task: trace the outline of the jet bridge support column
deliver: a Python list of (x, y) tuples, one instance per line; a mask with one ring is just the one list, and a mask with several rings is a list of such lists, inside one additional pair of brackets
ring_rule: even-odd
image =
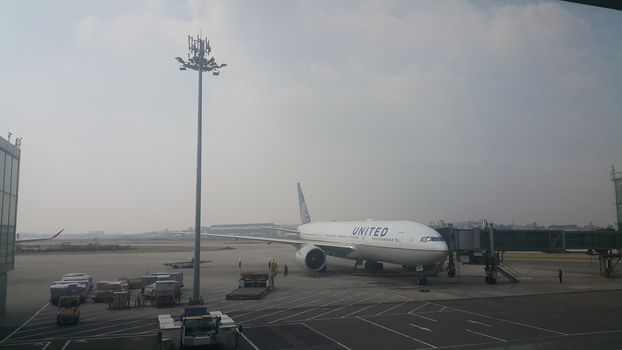
[(489, 284), (496, 284), (497, 280), (497, 272), (498, 252), (495, 251), (494, 240), (494, 232), (493, 223), (488, 223), (489, 235), (490, 248), (486, 255), (486, 265), (485, 269), (486, 275), (485, 281)]
[(614, 278), (615, 272), (614, 274), (615, 268), (620, 260), (622, 255), (620, 251), (620, 250), (608, 249), (604, 250), (598, 250), (599, 261), (600, 271), (601, 276), (608, 278)]
[(447, 270), (448, 277), (454, 277), (456, 274), (456, 257), (457, 235), (458, 230), (453, 228), (453, 225), (450, 224), (449, 233), (447, 243), (449, 249), (448, 254), (448, 272)]

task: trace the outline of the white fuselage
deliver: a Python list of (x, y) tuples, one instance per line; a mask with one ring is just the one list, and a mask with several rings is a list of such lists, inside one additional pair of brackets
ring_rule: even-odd
[(445, 259), (448, 253), (448, 247), (438, 232), (425, 225), (410, 221), (354, 221), (350, 222), (313, 222), (301, 225), (297, 228), (301, 238), (310, 241), (338, 243), (351, 246), (354, 250), (344, 255), (337, 252), (330, 254), (338, 257), (351, 259), (379, 261), (409, 266), (430, 265), (437, 263)]

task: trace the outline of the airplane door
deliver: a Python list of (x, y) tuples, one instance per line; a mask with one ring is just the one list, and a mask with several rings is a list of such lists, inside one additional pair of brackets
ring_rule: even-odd
[(402, 248), (404, 245), (405, 244), (404, 239), (405, 241), (405, 236), (404, 232), (398, 232), (396, 235), (394, 243), (396, 248)]

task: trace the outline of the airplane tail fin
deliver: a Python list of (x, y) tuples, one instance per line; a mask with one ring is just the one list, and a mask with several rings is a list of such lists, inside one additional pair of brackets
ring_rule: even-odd
[(299, 204), (301, 223), (304, 224), (311, 222), (311, 218), (305, 201), (303, 193), (301, 188), (300, 183), (297, 183), (297, 187)]

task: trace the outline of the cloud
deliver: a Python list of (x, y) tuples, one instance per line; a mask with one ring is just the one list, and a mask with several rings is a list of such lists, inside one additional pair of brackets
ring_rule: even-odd
[(74, 36), (76, 41), (81, 44), (92, 42), (122, 48), (140, 48), (157, 43), (167, 44), (178, 42), (188, 35), (195, 35), (203, 33), (223, 32), (228, 22), (226, 15), (227, 7), (226, 3), (220, 2), (190, 1), (183, 3), (183, 15), (174, 16), (168, 13), (164, 4), (156, 2), (147, 1), (148, 5), (144, 11), (136, 13), (129, 13), (119, 14), (107, 19), (90, 16), (78, 20), (74, 26)]
[[(603, 159), (615, 158), (613, 150), (619, 143), (612, 130), (619, 129), (620, 94), (616, 55), (606, 34), (593, 41), (592, 23), (558, 2), (505, 3), (376, 1), (336, 2), (190, 2), (137, 2), (105, 12), (96, 7), (76, 13), (69, 43), (62, 47), (63, 61), (44, 59), (30, 75), (21, 73), (5, 93), (13, 97), (19, 85), (22, 124), (32, 123), (32, 169), (24, 165), (24, 184), (35, 183), (49, 161), (35, 161), (35, 141), (40, 150), (62, 149), (54, 159), (53, 187), (65, 177), (70, 184), (61, 190), (80, 204), (97, 197), (110, 217), (125, 217), (119, 224), (74, 205), (81, 217), (80, 228), (111, 227), (134, 230), (191, 225), (196, 104), (196, 74), (177, 71), (173, 57), (186, 53), (186, 35), (203, 31), (212, 41), (216, 58), (230, 64), (217, 79), (204, 80), (206, 206), (210, 223), (249, 221), (296, 221), (294, 182), (302, 181), (313, 203), (316, 218), (356, 218), (465, 219), (521, 212), (526, 221), (547, 222), (544, 208), (554, 207), (552, 190), (572, 192), (594, 173), (577, 170), (598, 168)], [(58, 193), (36, 198), (45, 191), (25, 191), (19, 204), (40, 203), (40, 208), (22, 211), (22, 224), (35, 227)], [(53, 139), (50, 134), (70, 134), (80, 140), (81, 148)], [(31, 104), (29, 90), (34, 85), (46, 91), (37, 104)], [(582, 175), (565, 184), (556, 184), (563, 172)], [(607, 181), (591, 198), (593, 202), (609, 190)], [(605, 210), (596, 206), (590, 215), (603, 218)], [(125, 216), (136, 209), (135, 221)], [(535, 206), (529, 198), (536, 198), (543, 204)], [(578, 217), (570, 208), (568, 218)]]

